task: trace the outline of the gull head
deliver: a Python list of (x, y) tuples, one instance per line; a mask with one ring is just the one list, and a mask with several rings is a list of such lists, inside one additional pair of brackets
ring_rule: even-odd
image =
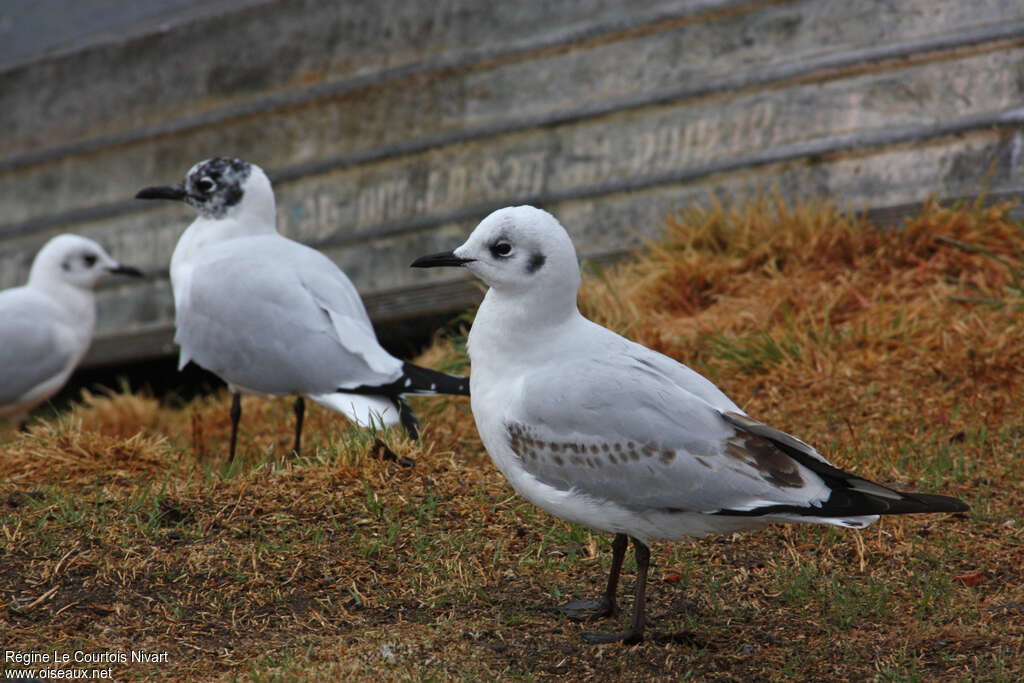
[(138, 277), (142, 277), (142, 272), (131, 266), (119, 264), (96, 242), (80, 236), (69, 234), (62, 234), (51, 239), (39, 250), (30, 269), (29, 282), (31, 286), (46, 286), (56, 283), (63, 283), (82, 289), (91, 290), (99, 280), (112, 274), (120, 274)]
[(270, 218), (273, 222), (274, 212), (273, 193), (269, 179), (257, 165), (235, 158), (215, 157), (198, 163), (191, 168), (183, 181), (175, 185), (147, 187), (136, 193), (136, 199), (166, 199), (182, 201), (196, 209), (202, 217), (213, 220), (237, 217), (244, 212)]
[(545, 297), (556, 297), (560, 293), (570, 296), (574, 306), (580, 282), (580, 273), (575, 250), (567, 232), (555, 217), (543, 210), (524, 205), (499, 209), (482, 220), (464, 244), (452, 251), (423, 257), (413, 262), (412, 267), (463, 266), (495, 291), (511, 295), (539, 292)]

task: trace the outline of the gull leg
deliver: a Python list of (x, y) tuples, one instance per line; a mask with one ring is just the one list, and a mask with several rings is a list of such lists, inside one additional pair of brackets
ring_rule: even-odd
[(293, 457), (298, 457), (300, 453), (301, 441), (301, 435), (303, 423), (305, 405), (303, 396), (298, 396), (293, 405), (293, 409), (295, 414), (296, 420), (293, 453)]
[(418, 440), (418, 421), (410, 406), (404, 398), (400, 395), (396, 395), (390, 398), (397, 409), (399, 416), (400, 422), (405, 429), (408, 435), (411, 440)]
[(620, 573), (628, 543), (628, 537), (621, 533), (616, 535), (612, 543), (613, 553), (612, 562), (605, 593), (600, 601), (573, 600), (556, 608), (561, 613), (574, 620), (594, 619), (611, 615), (615, 609), (617, 587)]
[(643, 631), (646, 623), (645, 610), (645, 594), (650, 555), (650, 551), (648, 547), (636, 539), (633, 539), (638, 568), (632, 617), (629, 627), (624, 631), (616, 633), (583, 633), (582, 637), (587, 643), (597, 644), (617, 642), (621, 641), (627, 644), (634, 644), (643, 641)]
[(231, 408), (229, 413), (232, 425), (231, 432), (229, 450), (229, 464), (234, 461), (236, 447), (238, 427), (241, 415), (241, 397), (240, 392), (234, 392), (232, 398)]

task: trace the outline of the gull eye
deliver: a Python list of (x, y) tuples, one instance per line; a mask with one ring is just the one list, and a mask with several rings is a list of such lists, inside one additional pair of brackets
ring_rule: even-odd
[(83, 261), (87, 268), (94, 266), (97, 261), (97, 256), (91, 253), (83, 254)]
[(207, 176), (205, 176), (196, 182), (196, 187), (200, 192), (205, 193), (209, 193), (216, 187), (216, 183), (211, 179)]
[(498, 242), (490, 246), (490, 250), (493, 256), (497, 258), (503, 258), (508, 256), (512, 250), (512, 246), (507, 242)]

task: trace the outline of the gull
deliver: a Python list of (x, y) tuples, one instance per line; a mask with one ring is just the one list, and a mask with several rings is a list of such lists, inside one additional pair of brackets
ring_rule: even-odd
[(117, 263), (97, 242), (77, 235), (63, 234), (52, 238), (42, 247), (33, 260), (27, 284), (0, 292), (0, 417), (18, 420), (23, 430), (26, 426), (25, 416), (36, 406), (52, 397), (66, 382), (90, 346), (96, 319), (94, 288), (98, 281), (111, 274), (141, 276), (139, 269)]
[(576, 303), (581, 277), (572, 240), (554, 216), (531, 206), (501, 208), (485, 218), (458, 249), (417, 259), (412, 267), (463, 266), (489, 287), (470, 331), (468, 349), (471, 365), (471, 408), (481, 439), (493, 462), (520, 496), (563, 520), (614, 534), (612, 564), (604, 596), (599, 602), (572, 601), (559, 609), (574, 619), (612, 615), (619, 575), (629, 539), (633, 541), (638, 569), (632, 617), (627, 629), (616, 633), (583, 633), (589, 643), (640, 642), (645, 624), (645, 590), (651, 540), (684, 540), (760, 526), (768, 522), (812, 522), (862, 529), (883, 514), (966, 511), (966, 503), (944, 496), (900, 492), (835, 468), (805, 442), (751, 418), (709, 380), (671, 358), (629, 340), (581, 316)]
[(416, 418), (402, 394), (415, 393), (469, 394), (466, 378), (422, 368), (393, 357), (380, 346), (360, 296), (349, 278), (326, 255), (277, 233), (274, 195), (269, 179), (258, 166), (239, 159), (215, 157), (194, 165), (180, 184), (143, 188), (136, 198), (182, 200), (200, 214), (179, 238), (169, 266), (175, 309), (175, 342), (180, 346), (179, 369), (191, 361), (221, 377), (232, 391), (230, 461), (234, 459), (242, 393), (262, 395), (298, 395), (292, 406), (296, 417), (293, 453), (299, 454), (306, 397), (348, 417), (361, 426), (402, 424), (412, 439), (418, 437)]

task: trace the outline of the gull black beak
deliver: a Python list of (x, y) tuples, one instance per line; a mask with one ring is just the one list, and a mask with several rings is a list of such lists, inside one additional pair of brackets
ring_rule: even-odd
[(118, 264), (116, 267), (108, 269), (108, 273), (135, 277), (145, 277), (143, 272), (138, 268), (131, 266)]
[(135, 197), (139, 199), (159, 199), (182, 200), (186, 197), (186, 192), (182, 184), (170, 186), (158, 186), (148, 187), (138, 191)]
[(411, 267), (419, 268), (442, 267), (457, 267), (476, 260), (471, 258), (462, 258), (455, 255), (453, 251), (449, 251), (423, 256), (411, 263)]

